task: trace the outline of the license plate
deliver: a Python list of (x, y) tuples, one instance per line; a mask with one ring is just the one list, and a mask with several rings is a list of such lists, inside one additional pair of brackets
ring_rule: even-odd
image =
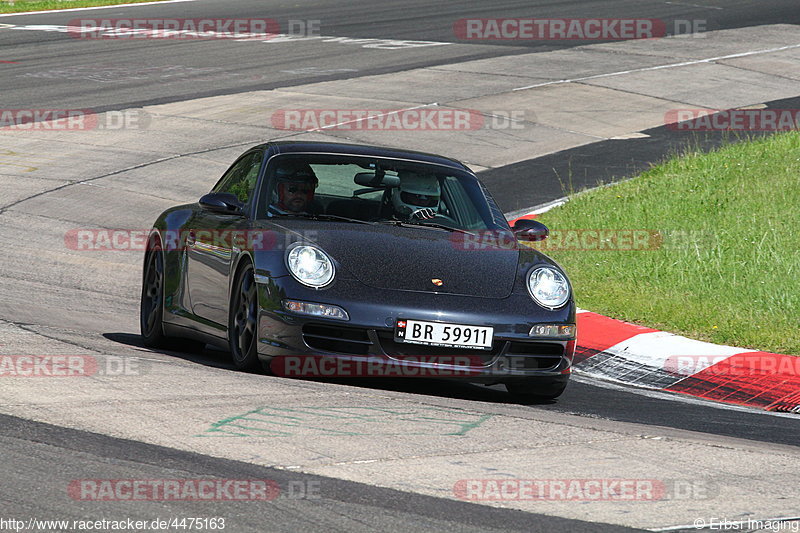
[(410, 320), (401, 319), (396, 321), (395, 334), (395, 341), (432, 346), (462, 348), (471, 348), (492, 349), (493, 328), (489, 327)]

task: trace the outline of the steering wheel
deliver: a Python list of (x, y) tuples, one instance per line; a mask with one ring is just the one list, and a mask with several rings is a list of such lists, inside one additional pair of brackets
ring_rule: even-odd
[(458, 222), (453, 218), (448, 215), (446, 215), (441, 213), (437, 213), (435, 217), (431, 220), (443, 220), (449, 222), (450, 222), (457, 227), (458, 227)]

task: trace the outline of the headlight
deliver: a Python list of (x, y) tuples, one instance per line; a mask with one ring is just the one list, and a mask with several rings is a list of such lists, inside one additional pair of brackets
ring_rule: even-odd
[(529, 293), (536, 302), (542, 306), (551, 309), (560, 307), (566, 303), (570, 296), (570, 290), (568, 282), (565, 276), (560, 272), (552, 267), (542, 266), (533, 269), (529, 272), (527, 282)]
[(288, 267), (293, 277), (302, 284), (315, 288), (320, 288), (328, 284), (333, 280), (334, 274), (334, 265), (330, 258), (320, 249), (314, 246), (306, 245), (301, 245), (293, 248), (288, 252), (287, 259)]

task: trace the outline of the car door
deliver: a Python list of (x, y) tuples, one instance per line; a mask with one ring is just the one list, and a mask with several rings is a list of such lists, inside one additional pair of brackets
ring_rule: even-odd
[(233, 193), (245, 207), (244, 216), (219, 213), (200, 208), (191, 223), (186, 242), (187, 258), (187, 282), (193, 314), (207, 325), (219, 330), (227, 329), (229, 300), (228, 289), (232, 266), (239, 251), (235, 244), (241, 245), (241, 237), (250, 227), (250, 209), (263, 158), (263, 152), (259, 150), (247, 153), (237, 160), (222, 177), (212, 191), (216, 193)]

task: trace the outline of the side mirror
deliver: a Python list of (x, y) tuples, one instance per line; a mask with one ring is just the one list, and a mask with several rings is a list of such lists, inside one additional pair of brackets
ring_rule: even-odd
[(244, 206), (233, 193), (209, 193), (200, 198), (199, 203), (203, 208), (216, 213), (234, 215), (244, 215)]
[(515, 222), (512, 230), (517, 239), (524, 241), (531, 241), (533, 242), (545, 240), (549, 234), (548, 228), (543, 224), (535, 220), (524, 219), (520, 219)]

